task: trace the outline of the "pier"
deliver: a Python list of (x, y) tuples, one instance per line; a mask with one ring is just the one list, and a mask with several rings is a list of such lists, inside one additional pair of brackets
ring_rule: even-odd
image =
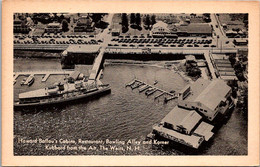
[(125, 87), (131, 87), (132, 91), (133, 90), (137, 88), (140, 88), (138, 89), (139, 93), (146, 91), (145, 92), (145, 94), (147, 97), (155, 93), (156, 92), (161, 92), (160, 94), (155, 96), (154, 99), (155, 100), (164, 95), (168, 95), (168, 97), (166, 97), (165, 96), (164, 101), (167, 102), (174, 99), (178, 98), (178, 94), (176, 93), (171, 93), (156, 87), (153, 85), (151, 85), (137, 79), (134, 79), (134, 80), (126, 84)]
[(42, 77), (42, 82), (46, 82), (50, 75), (69, 75), (73, 73), (75, 71), (73, 70), (52, 70), (48, 71), (22, 71), (14, 72), (13, 82), (14, 84), (16, 83), (16, 79), (21, 75), (25, 76), (36, 75), (44, 75), (43, 79)]

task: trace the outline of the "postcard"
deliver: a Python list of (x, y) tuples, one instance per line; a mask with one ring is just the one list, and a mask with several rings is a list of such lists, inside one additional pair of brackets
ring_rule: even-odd
[(207, 165), (222, 166), (259, 165), (259, 14), (259, 2), (197, 1), (53, 1), (46, 0), (37, 1), (7, 0), (3, 2), (2, 79), (2, 166), (115, 166), (160, 166)]

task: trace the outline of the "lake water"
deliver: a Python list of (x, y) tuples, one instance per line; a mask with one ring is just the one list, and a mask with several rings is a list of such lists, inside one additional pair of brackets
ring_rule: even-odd
[[(81, 101), (77, 103), (69, 104), (30, 111), (14, 111), (14, 155), (21, 155), (104, 155), (179, 155), (186, 154), (177, 150), (172, 147), (147, 144), (129, 143), (131, 149), (124, 147), (130, 138), (140, 143), (145, 140), (146, 135), (150, 133), (154, 124), (159, 123), (164, 116), (177, 104), (177, 100), (170, 101), (164, 105), (162, 97), (154, 101), (154, 94), (150, 97), (146, 97), (144, 93), (140, 93), (136, 90), (125, 88), (125, 84), (129, 82), (135, 77), (147, 83), (153, 84), (154, 80), (158, 80), (157, 87), (168, 91), (173, 90), (179, 91), (187, 84), (178, 74), (170, 70), (156, 67), (135, 65), (107, 65), (104, 70), (103, 83), (109, 83), (111, 87), (111, 93), (100, 97), (96, 99)], [(207, 155), (243, 155), (247, 154), (247, 121), (239, 110), (234, 110), (230, 119), (216, 134), (210, 145), (200, 152), (200, 154)], [(61, 69), (60, 61), (56, 59), (22, 59), (14, 59), (14, 71), (22, 70), (57, 69)], [(30, 87), (19, 85), (24, 76), (20, 76), (14, 86), (14, 98), (17, 99), (19, 93), (44, 87), (52, 84), (65, 77), (61, 75), (57, 76), (52, 76), (44, 83), (41, 82), (42, 75), (37, 75), (34, 84)], [(21, 139), (27, 140), (32, 139), (38, 139), (37, 143), (22, 143)], [(91, 142), (99, 142), (103, 143), (86, 144), (79, 143), (79, 139)], [(112, 144), (117, 150), (109, 148)], [(39, 140), (46, 143), (39, 144)], [(66, 149), (61, 148), (65, 145)], [(60, 150), (56, 147), (61, 147)], [(112, 140), (114, 144), (110, 142)]]

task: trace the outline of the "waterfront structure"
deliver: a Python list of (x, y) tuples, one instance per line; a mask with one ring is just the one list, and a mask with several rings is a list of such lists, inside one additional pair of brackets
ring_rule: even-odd
[(60, 23), (49, 23), (45, 29), (45, 32), (48, 33), (58, 33), (62, 31), (62, 28)]
[(78, 20), (75, 27), (74, 28), (74, 32), (93, 32), (95, 29), (94, 24), (96, 23), (94, 23), (89, 15), (85, 16), (81, 16)]
[(98, 45), (69, 45), (67, 49), (64, 51), (63, 52), (61, 56), (62, 57), (61, 62), (64, 68), (74, 68), (75, 64), (93, 64), (94, 61), (97, 55), (99, 54), (100, 50), (100, 46)]
[(206, 122), (212, 122), (218, 113), (225, 114), (232, 105), (233, 103), (230, 97), (231, 93), (231, 89), (223, 80), (217, 79), (212, 81), (199, 78), (195, 83), (186, 86), (179, 92), (178, 96), (178, 105), (165, 116), (160, 123), (153, 126), (153, 134), (158, 135), (165, 138), (178, 143), (188, 146), (192, 148), (198, 149), (204, 141), (210, 140), (214, 134), (212, 131), (214, 126)]
[(214, 134), (211, 130), (215, 127), (211, 125), (203, 121), (202, 122), (202, 117), (194, 110), (189, 110), (176, 106), (162, 119), (162, 120), (160, 124), (153, 126), (153, 134), (158, 135), (170, 140), (174, 141), (178, 143), (183, 144), (192, 148), (198, 149), (201, 144), (205, 141), (208, 141)]
[(225, 114), (232, 102), (231, 97), (230, 99), (231, 93), (231, 89), (223, 80), (219, 79), (212, 80), (212, 81), (199, 78), (195, 83), (185, 86), (179, 93), (178, 102), (178, 106), (188, 109), (192, 109), (195, 110), (201, 114), (209, 121), (213, 121), (215, 117), (216, 117), (218, 113)]

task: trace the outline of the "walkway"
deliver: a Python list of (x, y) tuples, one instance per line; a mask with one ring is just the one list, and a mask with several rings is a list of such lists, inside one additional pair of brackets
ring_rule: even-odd
[(95, 80), (97, 78), (101, 64), (103, 59), (103, 54), (104, 56), (105, 49), (108, 45), (108, 44), (111, 40), (111, 34), (109, 34), (109, 30), (112, 23), (112, 19), (114, 14), (108, 14), (107, 21), (109, 24), (107, 28), (100, 34), (98, 35), (100, 36), (96, 37), (100, 39), (104, 41), (103, 42), (101, 45), (101, 48), (99, 53), (95, 60), (94, 64), (93, 65), (92, 71), (89, 78), (91, 80)]
[(75, 71), (71, 70), (46, 70), (44, 71), (22, 71), (14, 72), (13, 82), (15, 83), (17, 78), (21, 75), (27, 76), (34, 75), (45, 75), (43, 79), (42, 78), (42, 82), (48, 81), (46, 80), (48, 79), (50, 75), (69, 75), (73, 73)]

